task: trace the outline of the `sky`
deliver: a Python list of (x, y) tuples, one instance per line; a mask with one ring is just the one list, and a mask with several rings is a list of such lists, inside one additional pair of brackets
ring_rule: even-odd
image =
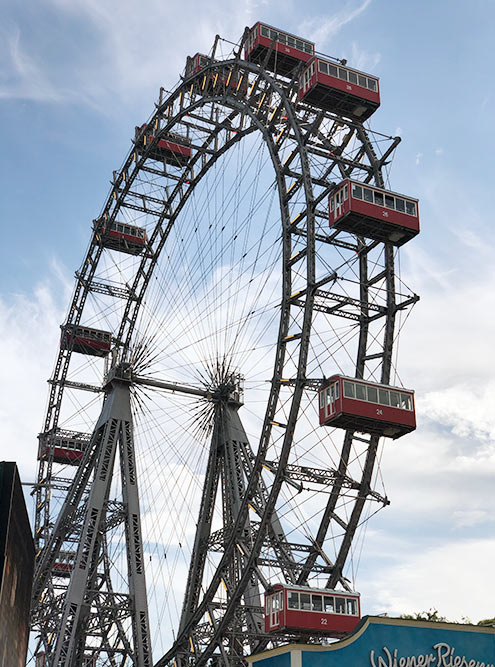
[(260, 20), (317, 42), (317, 49), (380, 77), (382, 105), (370, 121), (374, 130), (403, 137), (390, 173), (390, 188), (419, 198), (422, 233), (401, 251), (401, 275), (421, 299), (406, 322), (400, 341), (399, 371), (405, 385), (416, 390), (418, 429), (407, 437), (386, 444), (380, 466), (391, 505), (369, 521), (360, 557), (359, 585), (365, 613), (413, 613), (432, 608), (453, 621), (466, 617), (475, 622), (495, 615), (493, 565), (495, 561), (495, 366), (492, 343), (495, 338), (495, 287), (493, 217), (491, 210), (494, 144), (492, 117), (495, 104), (493, 38), (495, 4), (489, 0), (418, 0), (409, 3), (390, 0), (307, 0), (303, 3), (254, 0), (203, 2), (108, 0), (3, 0), (0, 9), (0, 155), (2, 243), (0, 247), (0, 337), (3, 353), (0, 411), (3, 434), (0, 444), (0, 460), (17, 460), (24, 482), (35, 480), (37, 435), (41, 427), (59, 334), (73, 290), (73, 275), (86, 252), (91, 224), (105, 201), (113, 168), (118, 169), (129, 149), (134, 130), (152, 113), (160, 86), (173, 89), (189, 54), (209, 51), (216, 33), (236, 43), (246, 26)]

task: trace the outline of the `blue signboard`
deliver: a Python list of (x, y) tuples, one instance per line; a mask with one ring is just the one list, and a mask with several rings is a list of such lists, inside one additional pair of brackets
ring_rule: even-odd
[(254, 667), (495, 667), (495, 628), (458, 624), (416, 621), (378, 617), (364, 617), (354, 632), (345, 639), (326, 646), (302, 644), (292, 644), (252, 656), (247, 661)]

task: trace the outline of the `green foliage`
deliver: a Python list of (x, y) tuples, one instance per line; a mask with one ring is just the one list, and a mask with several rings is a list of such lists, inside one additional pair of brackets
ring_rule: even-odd
[[(443, 616), (439, 615), (438, 610), (432, 607), (430, 610), (411, 614), (403, 614), (399, 617), (403, 619), (413, 620), (437, 622), (459, 623), (464, 624), (472, 624), (472, 621), (468, 617), (462, 616), (460, 620), (450, 620)], [(487, 619), (489, 620), (479, 622), (478, 625), (489, 625), (495, 622), (495, 619)]]
[(416, 613), (412, 614), (403, 614), (399, 617), (403, 619), (414, 620), (430, 621), (439, 622), (448, 622), (446, 618), (438, 614), (438, 610), (432, 608), (429, 610)]

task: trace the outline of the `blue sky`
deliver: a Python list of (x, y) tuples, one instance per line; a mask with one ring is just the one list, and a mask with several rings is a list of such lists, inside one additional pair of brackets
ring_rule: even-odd
[(151, 114), (160, 87), (173, 88), (189, 54), (209, 51), (216, 33), (237, 42), (245, 26), (260, 20), (316, 41), (318, 49), (380, 77), (382, 106), (371, 119), (373, 129), (403, 138), (390, 173), (390, 188), (419, 198), (423, 233), (402, 251), (402, 275), (421, 300), (406, 324), (401, 340), (399, 371), (406, 385), (417, 390), (419, 428), (413, 435), (386, 445), (381, 468), (392, 506), (370, 521), (360, 561), (359, 588), (368, 601), (367, 613), (415, 612), (434, 606), (447, 617), (493, 618), (495, 427), (495, 364), (493, 356), (495, 298), (494, 243), (491, 205), (494, 154), (493, 109), (495, 104), (493, 38), (495, 5), (487, 0), (393, 2), (388, 0), (238, 2), (234, 7), (223, 0), (214, 3), (166, 1), (99, 0), (4, 0), (0, 9), (0, 156), (2, 243), (0, 250), (0, 335), (4, 350), (1, 415), (4, 426), (0, 458), (18, 460), (24, 481), (35, 479), (36, 435), (40, 429), (58, 337), (72, 291), (72, 276), (82, 260), (89, 240), (90, 225), (104, 203), (113, 169), (118, 168), (128, 151), (135, 128)]

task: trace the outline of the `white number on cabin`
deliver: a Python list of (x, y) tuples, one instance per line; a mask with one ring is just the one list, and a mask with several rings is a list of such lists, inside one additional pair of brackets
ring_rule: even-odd
[(381, 409), (376, 409), (377, 416), (378, 415), (383, 415), (383, 410)]
[(321, 619), (321, 625), (327, 625), (327, 619), (323, 617)]

